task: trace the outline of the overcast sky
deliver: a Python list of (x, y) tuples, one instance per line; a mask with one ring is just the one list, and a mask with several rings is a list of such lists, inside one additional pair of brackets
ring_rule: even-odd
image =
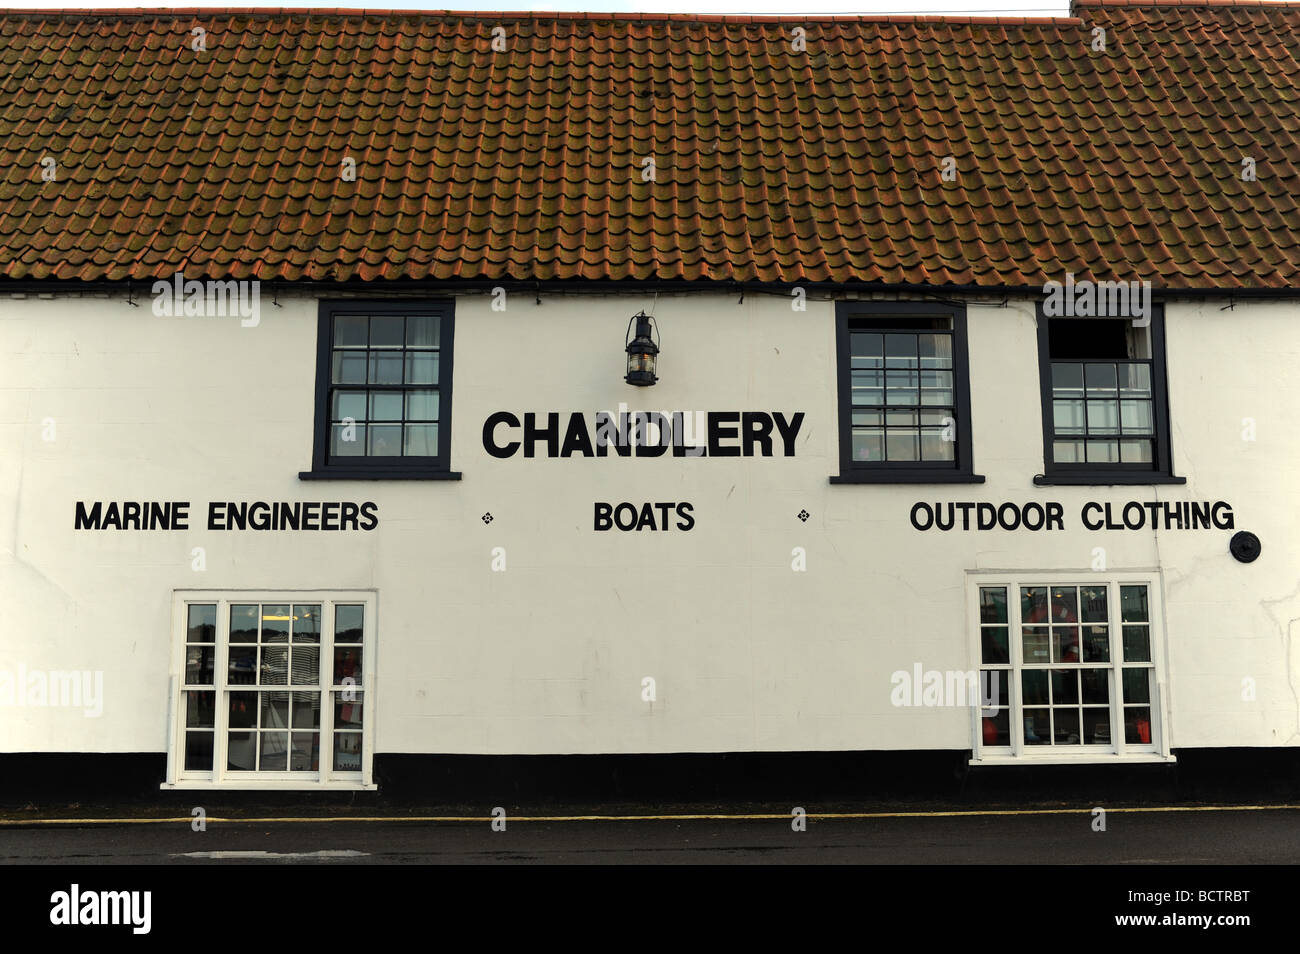
[(474, 2), (435, 0), (425, 3), (402, 0), (314, 2), (307, 0), (275, 0), (271, 2), (185, 0), (167, 5), (142, 0), (110, 2), (103, 0), (77, 0), (71, 3), (53, 3), (46, 0), (13, 0), (3, 5), (18, 8), (58, 9), (62, 7), (131, 8), (142, 7), (162, 9), (169, 7), (269, 7), (406, 9), (423, 10), (438, 8), (517, 11), (521, 10), (599, 12), (684, 12), (706, 14), (783, 14), (806, 15), (821, 13), (854, 14), (892, 14), (947, 13), (972, 15), (1068, 16), (1068, 0), (1055, 5), (1041, 6), (1046, 0), (917, 0), (909, 3), (898, 0), (728, 0), (547, 0), (531, 3), (520, 0), (478, 0)]

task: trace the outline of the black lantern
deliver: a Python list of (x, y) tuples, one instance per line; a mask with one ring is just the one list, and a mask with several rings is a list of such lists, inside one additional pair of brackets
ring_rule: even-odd
[[(635, 386), (651, 386), (657, 381), (656, 368), (659, 346), (651, 336), (653, 326), (654, 336), (658, 336), (657, 324), (653, 317), (640, 312), (630, 320), (626, 337), (627, 371), (624, 381)], [(635, 321), (635, 336), (632, 326)]]

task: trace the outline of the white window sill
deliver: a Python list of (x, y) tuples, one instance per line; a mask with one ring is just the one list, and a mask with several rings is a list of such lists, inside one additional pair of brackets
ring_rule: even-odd
[(231, 781), (189, 780), (160, 783), (160, 790), (216, 790), (285, 791), (377, 791), (377, 784), (343, 780), (329, 781), (301, 781), (270, 779), (261, 780)]
[(1122, 756), (1110, 753), (1100, 754), (1059, 755), (1055, 754), (1012, 756), (1014, 755), (988, 755), (981, 758), (970, 758), (967, 763), (972, 766), (995, 765), (1049, 765), (1088, 764), (1128, 764), (1177, 763), (1175, 755), (1164, 756), (1158, 753), (1130, 753)]

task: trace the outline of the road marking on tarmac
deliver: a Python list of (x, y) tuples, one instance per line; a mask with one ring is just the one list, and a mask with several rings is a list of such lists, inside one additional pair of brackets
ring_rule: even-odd
[(181, 853), (172, 853), (170, 857), (182, 857), (209, 860), (232, 860), (249, 859), (253, 860), (353, 858), (366, 856), (370, 853), (353, 850), (322, 850), (310, 852), (273, 852), (262, 850), (218, 850)]
[[(429, 823), (434, 822), (493, 822), (495, 817), (473, 815), (391, 816), (265, 817), (206, 817), (207, 823), (250, 824), (305, 824), (401, 822)], [(790, 820), (790, 813), (709, 813), (705, 814), (612, 815), (529, 815), (507, 816), (511, 822), (689, 821), (700, 820), (736, 821), (749, 820)], [(808, 819), (836, 820), (910, 818), (969, 817), (1093, 814), (1093, 807), (1079, 808), (890, 812), (806, 813)], [(191, 824), (192, 816), (160, 818), (110, 818), (0, 819), (0, 826), (65, 825), (69, 826), (159, 824)], [(1105, 808), (1108, 813), (1291, 811), (1300, 810), (1300, 805), (1234, 805), (1230, 806), (1162, 806)]]

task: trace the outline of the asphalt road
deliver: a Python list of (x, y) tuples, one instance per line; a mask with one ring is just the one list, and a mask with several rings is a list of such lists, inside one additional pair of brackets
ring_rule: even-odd
[(486, 815), (481, 821), (209, 822), (206, 831), (196, 832), (185, 822), (75, 826), (0, 827), (0, 864), (212, 864), (216, 863), (433, 864), (545, 863), (550, 864), (792, 864), (814, 863), (939, 865), (956, 864), (1196, 864), (1295, 864), (1300, 862), (1300, 809), (1236, 810), (1106, 812), (1106, 831), (1096, 831), (1089, 810), (1060, 814), (988, 814), (956, 817), (937, 815), (873, 818), (808, 818), (806, 831), (793, 831), (789, 818), (747, 819), (550, 821), (506, 819), (506, 831), (494, 831)]

